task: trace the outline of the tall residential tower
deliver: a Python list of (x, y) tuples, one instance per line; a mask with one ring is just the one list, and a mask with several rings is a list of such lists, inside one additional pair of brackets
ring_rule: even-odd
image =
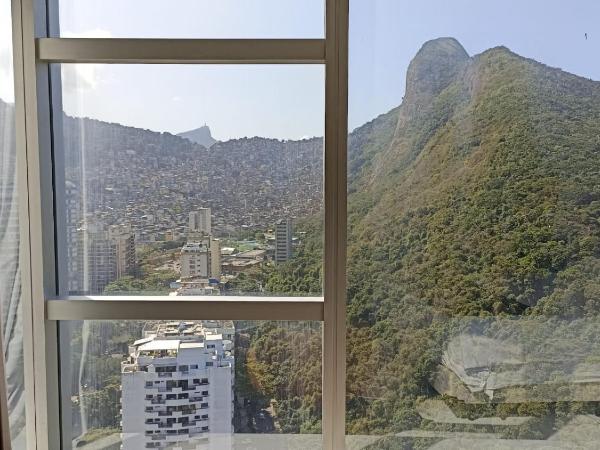
[(274, 260), (276, 264), (288, 261), (292, 258), (292, 220), (289, 218), (277, 221), (275, 231), (275, 247)]
[(208, 236), (212, 234), (211, 223), (211, 208), (201, 208), (197, 211), (189, 212), (189, 233), (200, 233)]
[(129, 357), (121, 364), (122, 400), (122, 449), (127, 450), (144, 450), (150, 448), (179, 448), (220, 450), (232, 447), (232, 434), (234, 366), (233, 345), (234, 326), (232, 322), (196, 321), (192, 322), (160, 322), (154, 331), (146, 332), (145, 337), (133, 343), (129, 348)]

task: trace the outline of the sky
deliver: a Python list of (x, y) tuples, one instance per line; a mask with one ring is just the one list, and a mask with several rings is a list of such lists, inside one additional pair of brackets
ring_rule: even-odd
[[(350, 0), (350, 45), (349, 128), (353, 129), (398, 105), (404, 93), (406, 67), (425, 41), (449, 35), (457, 38), (471, 56), (498, 45), (504, 45), (519, 54), (588, 78), (600, 80), (600, 0)], [(294, 139), (324, 134), (324, 68), (318, 65), (262, 66), (154, 65), (62, 65), (63, 105), (66, 113), (156, 130), (177, 133), (208, 124), (216, 138), (222, 140), (246, 136), (259, 136)], [(319, 38), (324, 36), (324, 3), (319, 0), (60, 0), (60, 36), (72, 37), (257, 38)], [(0, 10), (0, 98), (12, 101), (7, 63), (10, 59), (10, 29), (5, 7)], [(0, 5), (8, 4), (8, 0), (0, 0)]]
[(13, 87), (14, 81), (12, 69), (12, 34), (11, 21), (10, 0), (0, 0), (0, 99), (10, 102), (14, 102), (14, 89)]

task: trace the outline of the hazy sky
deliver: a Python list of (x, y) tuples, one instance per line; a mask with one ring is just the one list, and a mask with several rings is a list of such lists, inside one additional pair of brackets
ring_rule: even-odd
[(12, 42), (11, 35), (12, 31), (10, 18), (11, 14), (10, 7), (10, 0), (0, 0), (0, 99), (11, 102), (14, 102), (12, 63)]
[[(586, 77), (600, 80), (600, 0), (412, 0), (351, 0), (350, 65), (350, 129), (354, 128), (399, 104), (403, 94), (407, 65), (424, 42), (440, 36), (455, 36), (471, 55), (497, 45), (505, 45), (517, 53)], [(162, 66), (64, 65), (63, 70), (64, 104), (66, 112), (160, 131), (181, 132), (208, 123), (217, 139), (256, 135), (284, 138), (297, 138), (323, 134), (324, 69), (320, 66)], [(103, 37), (227, 37), (286, 38), (323, 37), (324, 8), (321, 0), (61, 0), (60, 16), (62, 36)], [(13, 100), (7, 87), (10, 82), (6, 68), (9, 47), (6, 14), (0, 15), (0, 98)]]

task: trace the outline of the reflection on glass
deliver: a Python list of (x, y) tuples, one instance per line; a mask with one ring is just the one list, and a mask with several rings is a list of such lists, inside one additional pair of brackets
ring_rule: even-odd
[(25, 407), (22, 320), (21, 289), (19, 270), (19, 234), (16, 168), (16, 155), (14, 109), (14, 94), (12, 48), (11, 1), (0, 0), (0, 330), (2, 337), (4, 365), (9, 417), (10, 432), (13, 448), (24, 448), (26, 444), (25, 433)]
[(162, 0), (130, 0), (126, 2), (115, 0), (58, 0), (58, 7), (60, 19), (60, 36), (66, 37), (105, 38), (109, 37), (122, 38), (282, 38), (324, 38), (325, 0), (254, 0), (250, 2), (243, 0), (221, 0), (217, 2), (192, 0), (180, 0), (175, 4)]
[(66, 244), (62, 254), (68, 271), (63, 277), (71, 294), (254, 295), (321, 295), (322, 235), (323, 67), (311, 66), (282, 67), (278, 66), (101, 66), (63, 65), (62, 70), (62, 97), (65, 114), (55, 114), (55, 137), (64, 158), (62, 215), (65, 229), (59, 231)]
[(369, 2), (351, 1), (351, 71), (349, 172), (347, 440), (350, 445), (390, 449), (595, 448), (600, 430), (600, 369), (598, 347), (600, 292), (600, 192), (598, 185), (600, 150), (600, 64), (588, 55), (598, 52), (598, 43), (589, 32), (600, 9), (596, 2), (581, 1), (575, 14), (565, 2), (441, 2)]
[(137, 449), (174, 447), (211, 449), (278, 448), (321, 448), (321, 336), (319, 323), (303, 322), (158, 321), (86, 322), (62, 322), (61, 328), (63, 348), (68, 354), (61, 368), (62, 386), (70, 392), (70, 403), (62, 408), (70, 413), (63, 420), (71, 420), (72, 438), (74, 447)]

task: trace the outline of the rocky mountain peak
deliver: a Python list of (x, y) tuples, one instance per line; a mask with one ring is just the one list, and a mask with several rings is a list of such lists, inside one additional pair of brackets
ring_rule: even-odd
[(185, 138), (193, 142), (201, 145), (208, 149), (215, 143), (218, 142), (212, 137), (210, 129), (205, 123), (202, 127), (192, 130), (178, 134), (178, 136)]
[(407, 73), (405, 98), (403, 103), (409, 114), (420, 111), (437, 95), (452, 83), (470, 61), (469, 55), (456, 39), (444, 37), (432, 40), (425, 43), (410, 63)]

